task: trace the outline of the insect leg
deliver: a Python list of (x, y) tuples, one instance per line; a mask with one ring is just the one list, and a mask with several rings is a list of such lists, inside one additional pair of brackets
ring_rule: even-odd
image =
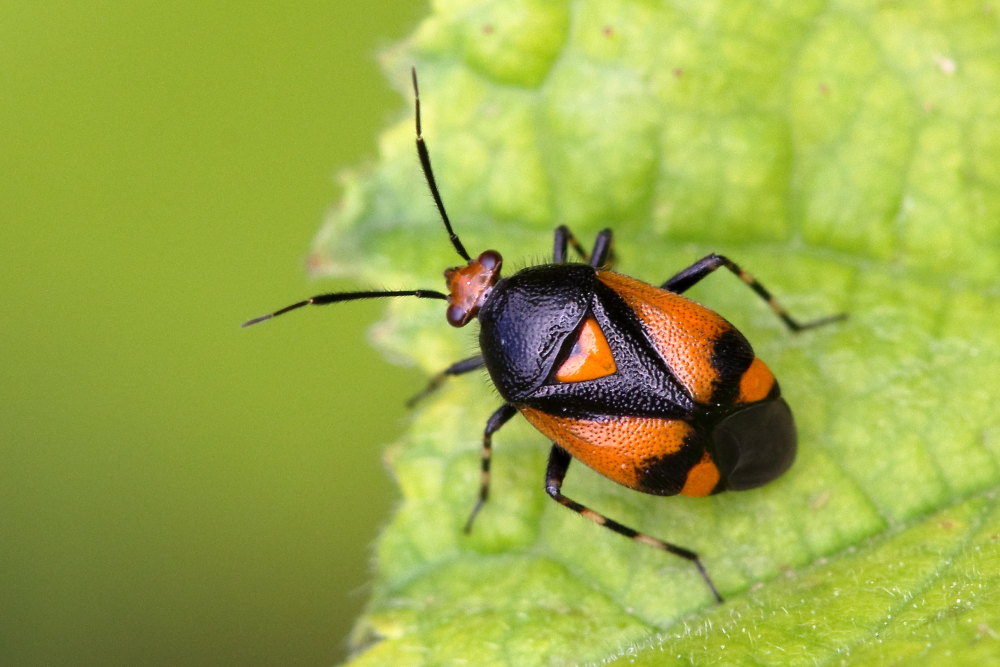
[(613, 236), (611, 229), (604, 229), (599, 232), (596, 238), (593, 250), (588, 261), (593, 268), (599, 268), (612, 263), (614, 256), (612, 245)]
[(561, 493), (561, 488), (572, 457), (559, 446), (554, 444), (550, 452), (546, 475), (545, 489), (547, 494), (562, 505), (599, 525), (607, 528), (623, 536), (689, 560), (695, 565), (714, 597), (719, 603), (723, 600), (696, 553), (685, 548), (654, 538), (623, 525), (576, 502)]
[(677, 274), (661, 285), (662, 288), (679, 294), (684, 292), (720, 267), (725, 267), (755, 292), (785, 324), (791, 331), (799, 331), (844, 319), (846, 314), (842, 313), (802, 323), (794, 319), (775, 299), (768, 290), (751, 275), (726, 257), (714, 254), (710, 254)]
[(481, 478), (479, 496), (464, 527), (464, 532), (470, 532), (474, 519), (488, 498), (490, 479), (490, 467), (492, 448), (492, 435), (518, 412), (512, 404), (505, 403), (490, 416), (484, 429), (481, 465)]
[(566, 262), (567, 246), (572, 246), (573, 249), (581, 258), (586, 259), (588, 255), (581, 245), (566, 225), (560, 225), (555, 229), (554, 236), (553, 263), (561, 264)]
[(553, 262), (559, 264), (566, 263), (567, 246), (571, 246), (576, 253), (583, 259), (588, 261), (595, 268), (604, 265), (611, 255), (611, 247), (612, 233), (610, 229), (604, 229), (598, 233), (593, 250), (589, 255), (571, 232), (567, 226), (561, 225), (555, 229), (554, 240)]
[(482, 356), (477, 355), (454, 363), (431, 378), (425, 388), (410, 398), (406, 402), (406, 406), (412, 408), (421, 400), (435, 391), (443, 384), (447, 377), (460, 375), (480, 368), (485, 364)]

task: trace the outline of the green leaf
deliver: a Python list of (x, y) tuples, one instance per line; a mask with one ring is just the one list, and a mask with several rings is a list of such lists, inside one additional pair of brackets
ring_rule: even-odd
[[(727, 254), (751, 271), (802, 320), (846, 310), (848, 321), (797, 335), (789, 334), (754, 295), (729, 275), (713, 276), (690, 293), (737, 324), (776, 373), (799, 422), (800, 454), (792, 471), (762, 489), (701, 499), (652, 497), (625, 490), (575, 462), (563, 491), (636, 529), (698, 550), (728, 602), (718, 607), (690, 564), (603, 531), (548, 500), (542, 489), (547, 441), (517, 419), (495, 436), (492, 495), (468, 537), (460, 531), (477, 493), (481, 428), (500, 400), (480, 377), (455, 378), (420, 406), (407, 437), (387, 454), (403, 500), (379, 542), (372, 600), (356, 631), (357, 664), (568, 664), (619, 658), (632, 662), (896, 662), (939, 657), (969, 661), (1000, 652), (1000, 534), (995, 497), (1000, 475), (1000, 418), (996, 404), (1000, 357), (1000, 42), (996, 3), (961, 1), (917, 3), (802, 2), (442, 1), (411, 38), (385, 55), (385, 68), (407, 101), (409, 66), (415, 64), (421, 77), (424, 129), (444, 200), (469, 252), (500, 249), (510, 270), (546, 259), (555, 225), (567, 223), (583, 241), (607, 225), (616, 231), (617, 270), (656, 284), (711, 251)], [(414, 154), (410, 103), (381, 140), (381, 159), (372, 168), (343, 175), (344, 197), (316, 238), (311, 264), (318, 273), (355, 275), (361, 282), (403, 288), (439, 288), (442, 268), (459, 263), (438, 220)], [(475, 332), (449, 330), (437, 302), (395, 301), (373, 335), (383, 349), (434, 372), (475, 350)]]

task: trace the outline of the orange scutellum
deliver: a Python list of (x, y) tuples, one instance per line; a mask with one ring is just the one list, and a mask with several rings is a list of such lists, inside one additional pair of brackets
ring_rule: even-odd
[(610, 349), (597, 321), (591, 316), (585, 320), (569, 355), (557, 371), (555, 377), (559, 382), (577, 382), (605, 377), (616, 372), (617, 368)]

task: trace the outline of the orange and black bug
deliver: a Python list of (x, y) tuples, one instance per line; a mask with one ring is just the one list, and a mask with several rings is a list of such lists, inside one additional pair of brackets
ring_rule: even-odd
[[(612, 241), (611, 230), (601, 231), (589, 256), (564, 225), (555, 229), (553, 263), (524, 269), (506, 278), (500, 278), (502, 258), (492, 249), (472, 259), (453, 230), (438, 190), (421, 130), (419, 92), (414, 71), (416, 146), (424, 175), (453, 247), (468, 264), (444, 271), (449, 294), (431, 290), (345, 292), (318, 295), (246, 322), (244, 327), (301, 307), (362, 299), (402, 296), (447, 300), (447, 322), (459, 328), (478, 318), (480, 354), (453, 364), (433, 378), (419, 398), (450, 377), (485, 367), (505, 403), (489, 417), (483, 435), (479, 497), (465, 525), (466, 532), (488, 497), (493, 434), (519, 412), (552, 442), (544, 488), (556, 502), (619, 534), (692, 561), (717, 600), (722, 599), (697, 554), (689, 549), (648, 536), (598, 513), (561, 494), (561, 486), (573, 457), (617, 483), (648, 494), (700, 496), (758, 487), (781, 475), (792, 463), (796, 450), (796, 433), (792, 415), (769, 368), (758, 359), (744, 336), (720, 315), (680, 295), (719, 267), (725, 267), (751, 288), (793, 332), (841, 318), (836, 316), (801, 324), (794, 320), (759, 282), (727, 258), (711, 253), (657, 287), (608, 270)], [(567, 250), (571, 247), (586, 263), (567, 263)]]

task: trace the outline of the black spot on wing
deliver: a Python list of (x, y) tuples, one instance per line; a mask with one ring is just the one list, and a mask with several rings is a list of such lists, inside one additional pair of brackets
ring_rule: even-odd
[(710, 361), (717, 375), (713, 383), (712, 402), (718, 405), (730, 405), (735, 402), (739, 394), (740, 380), (754, 359), (754, 353), (749, 343), (741, 333), (734, 328), (730, 328), (717, 337), (713, 344), (713, 351)]
[(682, 447), (676, 452), (662, 456), (644, 460), (638, 471), (638, 478), (642, 491), (646, 493), (665, 496), (679, 494), (686, 482), (688, 473), (694, 465), (700, 461), (706, 448), (706, 439), (700, 430), (695, 429), (686, 435)]

